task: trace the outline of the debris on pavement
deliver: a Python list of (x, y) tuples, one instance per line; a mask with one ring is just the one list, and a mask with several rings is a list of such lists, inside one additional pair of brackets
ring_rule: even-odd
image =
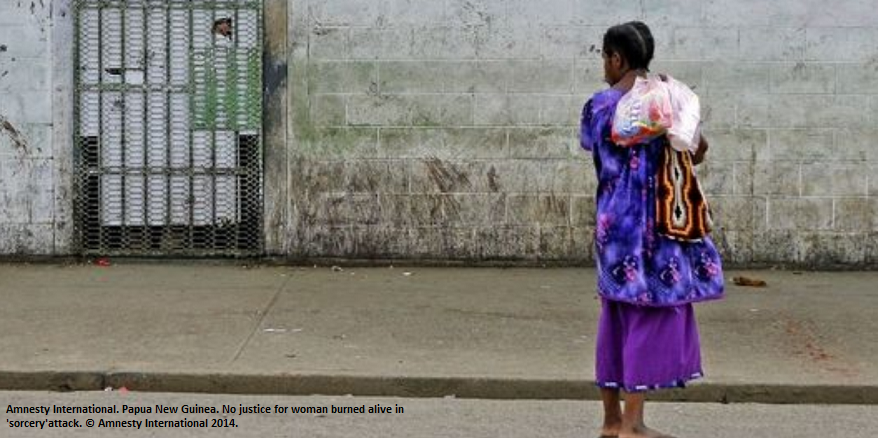
[(339, 266), (332, 266), (332, 268), (331, 268), (333, 272), (342, 272), (343, 270), (344, 269)]
[(287, 329), (279, 328), (267, 328), (263, 330), (263, 332), (268, 333), (283, 333), (287, 332)]
[(768, 283), (764, 281), (764, 280), (742, 276), (738, 276), (733, 278), (733, 283), (739, 286), (750, 287), (766, 287)]

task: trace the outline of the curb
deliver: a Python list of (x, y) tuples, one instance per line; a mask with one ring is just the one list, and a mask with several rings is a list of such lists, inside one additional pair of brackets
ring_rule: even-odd
[[(421, 398), (436, 398), (447, 397), (510, 400), (600, 400), (600, 393), (590, 380), (570, 380), (508, 379), (484, 377), (399, 377), (292, 374), (267, 375), (225, 374), (190, 374), (82, 371), (60, 372), (54, 371), (38, 372), (0, 371), (0, 390), (13, 391), (101, 391), (108, 387), (117, 388), (124, 387), (132, 391), (150, 392), (309, 396), (314, 395), (342, 395)], [(674, 402), (794, 404), (845, 404), (878, 405), (878, 386), (738, 384), (705, 383), (692, 385), (685, 390), (661, 391), (650, 396), (652, 400)]]

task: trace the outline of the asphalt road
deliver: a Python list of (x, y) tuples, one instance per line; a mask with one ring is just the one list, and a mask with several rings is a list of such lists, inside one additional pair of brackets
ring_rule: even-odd
[[(500, 401), (450, 398), (430, 399), (339, 397), (287, 397), (114, 392), (88, 393), (0, 392), (0, 408), (5, 413), (0, 428), (1, 437), (182, 437), (473, 437), (597, 437), (600, 409), (599, 403), (574, 401)], [(652, 426), (683, 438), (710, 437), (715, 438), (872, 437), (878, 429), (878, 406), (763, 405), (747, 404), (686, 404), (654, 403), (648, 407), (648, 419)], [(83, 414), (51, 413), (59, 407), (93, 407), (115, 409), (119, 413)], [(173, 423), (147, 426), (147, 421), (171, 422), (185, 420), (198, 422), (183, 428), (175, 428)], [(325, 408), (327, 412), (292, 413), (292, 408)], [(367, 412), (332, 413), (333, 408), (363, 409)], [(116, 424), (102, 425), (100, 421), (123, 422), (129, 427), (121, 428)], [(376, 406), (391, 412), (368, 413)], [(241, 413), (242, 409), (270, 413)], [(221, 413), (224, 406), (236, 412)], [(70, 427), (73, 420), (79, 421), (78, 427)], [(92, 427), (87, 426), (87, 420), (95, 421)], [(215, 408), (219, 413), (204, 413)], [(158, 411), (176, 409), (176, 413)], [(23, 408), (30, 412), (14, 413)]]

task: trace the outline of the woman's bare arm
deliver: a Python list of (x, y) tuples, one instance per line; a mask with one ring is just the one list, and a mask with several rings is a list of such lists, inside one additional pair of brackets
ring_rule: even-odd
[(703, 135), (701, 135), (698, 147), (694, 153), (692, 157), (693, 163), (696, 165), (701, 164), (704, 160), (709, 147), (708, 141), (706, 139)]

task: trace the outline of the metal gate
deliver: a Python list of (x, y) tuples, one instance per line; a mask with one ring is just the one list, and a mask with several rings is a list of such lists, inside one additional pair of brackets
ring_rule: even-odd
[(237, 256), (259, 254), (262, 249), (262, 0), (75, 0), (75, 168), (76, 178), (75, 229), (82, 254), (143, 255)]

